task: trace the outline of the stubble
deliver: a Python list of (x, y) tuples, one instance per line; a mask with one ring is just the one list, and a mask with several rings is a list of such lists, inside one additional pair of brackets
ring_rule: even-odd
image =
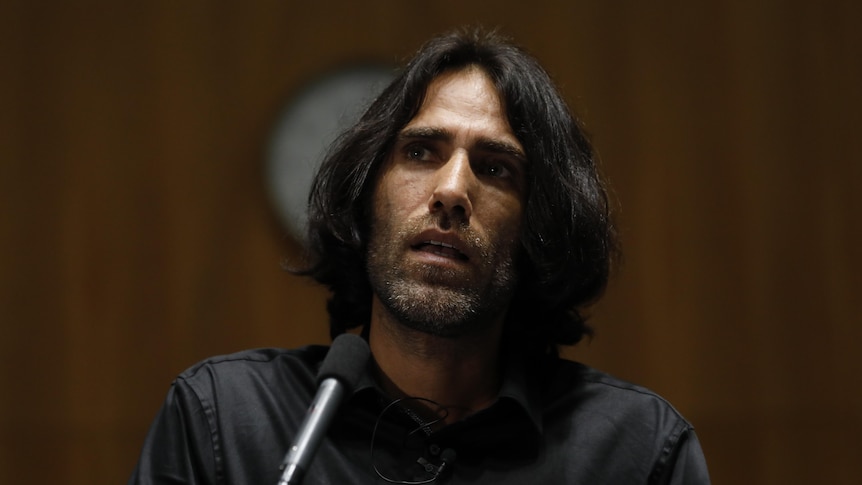
[(493, 325), (507, 308), (517, 282), (515, 267), (516, 242), (512, 236), (491, 242), (466, 225), (455, 226), (458, 236), (473, 257), (465, 267), (452, 268), (409, 260), (406, 256), (410, 250), (407, 241), (429, 227), (449, 227), (450, 221), (440, 219), (446, 216), (430, 215), (409, 221), (396, 228), (390, 221), (378, 222), (373, 229), (368, 252), (368, 272), (372, 288), (386, 309), (402, 324), (415, 330), (442, 337), (456, 337), (481, 331)]

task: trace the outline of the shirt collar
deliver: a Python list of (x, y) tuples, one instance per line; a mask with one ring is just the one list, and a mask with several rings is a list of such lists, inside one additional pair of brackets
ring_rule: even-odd
[(510, 354), (505, 365), (502, 385), (498, 397), (498, 401), (505, 398), (513, 400), (521, 408), (532, 423), (537, 433), (541, 434), (543, 430), (542, 410), (539, 393), (533, 388), (531, 389), (528, 384), (526, 368), (523, 355), (517, 354)]
[[(540, 435), (543, 431), (542, 407), (540, 396), (535, 387), (529, 386), (527, 372), (523, 356), (519, 354), (509, 354), (504, 359), (503, 378), (498, 396), (494, 404), (489, 409), (506, 400), (513, 402), (523, 413), (524, 417), (528, 419), (535, 431)], [(354, 395), (373, 389), (380, 395), (385, 395), (374, 378), (374, 364), (373, 359), (369, 359), (367, 366), (355, 388)]]

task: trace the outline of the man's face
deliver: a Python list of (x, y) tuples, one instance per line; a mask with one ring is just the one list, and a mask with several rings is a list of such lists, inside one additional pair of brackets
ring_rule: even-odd
[(510, 128), (495, 87), (485, 73), (476, 67), (443, 73), (430, 84), (419, 112), (400, 132), (383, 166), (373, 197), (373, 224), (369, 246), (368, 269), (373, 291), (383, 306), (403, 324), (435, 335), (452, 337), (462, 335), (491, 326), (502, 319), (517, 282), (516, 263), (519, 233), (526, 196), (526, 161), (522, 146)]

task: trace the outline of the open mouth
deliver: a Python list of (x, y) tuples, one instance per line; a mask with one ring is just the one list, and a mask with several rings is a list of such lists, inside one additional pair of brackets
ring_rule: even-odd
[(430, 240), (426, 240), (412, 247), (416, 250), (427, 252), (441, 256), (464, 261), (468, 260), (467, 255), (463, 253), (454, 246), (440, 241)]

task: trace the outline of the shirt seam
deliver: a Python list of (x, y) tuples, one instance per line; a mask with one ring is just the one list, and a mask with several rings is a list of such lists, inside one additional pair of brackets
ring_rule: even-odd
[(673, 413), (675, 417), (679, 419), (684, 427), (693, 428), (693, 427), (685, 418), (671, 403), (660, 395), (648, 389), (629, 384), (618, 384), (600, 379), (592, 379), (584, 377), (583, 380), (594, 384), (599, 384), (625, 391), (629, 391), (637, 393), (641, 395), (648, 396), (656, 399), (663, 403)]
[(648, 479), (648, 484), (657, 484), (661, 478), (665, 476), (666, 471), (668, 468), (671, 460), (678, 448), (683, 435), (691, 431), (692, 427), (683, 421), (677, 427), (669, 436), (664, 445), (655, 466)]
[[(224, 459), (222, 452), (221, 442), (218, 430), (216, 413), (214, 404), (203, 397), (203, 394), (187, 377), (183, 376), (178, 378), (188, 387), (193, 395), (197, 400), (201, 410), (204, 412), (210, 436), (210, 442), (213, 453), (215, 480), (217, 484), (225, 484), (226, 482), (224, 467)], [(193, 377), (199, 369), (198, 369), (189, 377)], [(200, 366), (201, 369), (206, 366)]]
[(183, 379), (192, 379), (204, 368), (224, 363), (238, 362), (267, 363), (271, 362), (285, 355), (298, 355), (298, 352), (284, 349), (266, 348), (259, 348), (240, 352), (233, 354), (223, 355), (209, 358), (193, 366), (179, 376)]

